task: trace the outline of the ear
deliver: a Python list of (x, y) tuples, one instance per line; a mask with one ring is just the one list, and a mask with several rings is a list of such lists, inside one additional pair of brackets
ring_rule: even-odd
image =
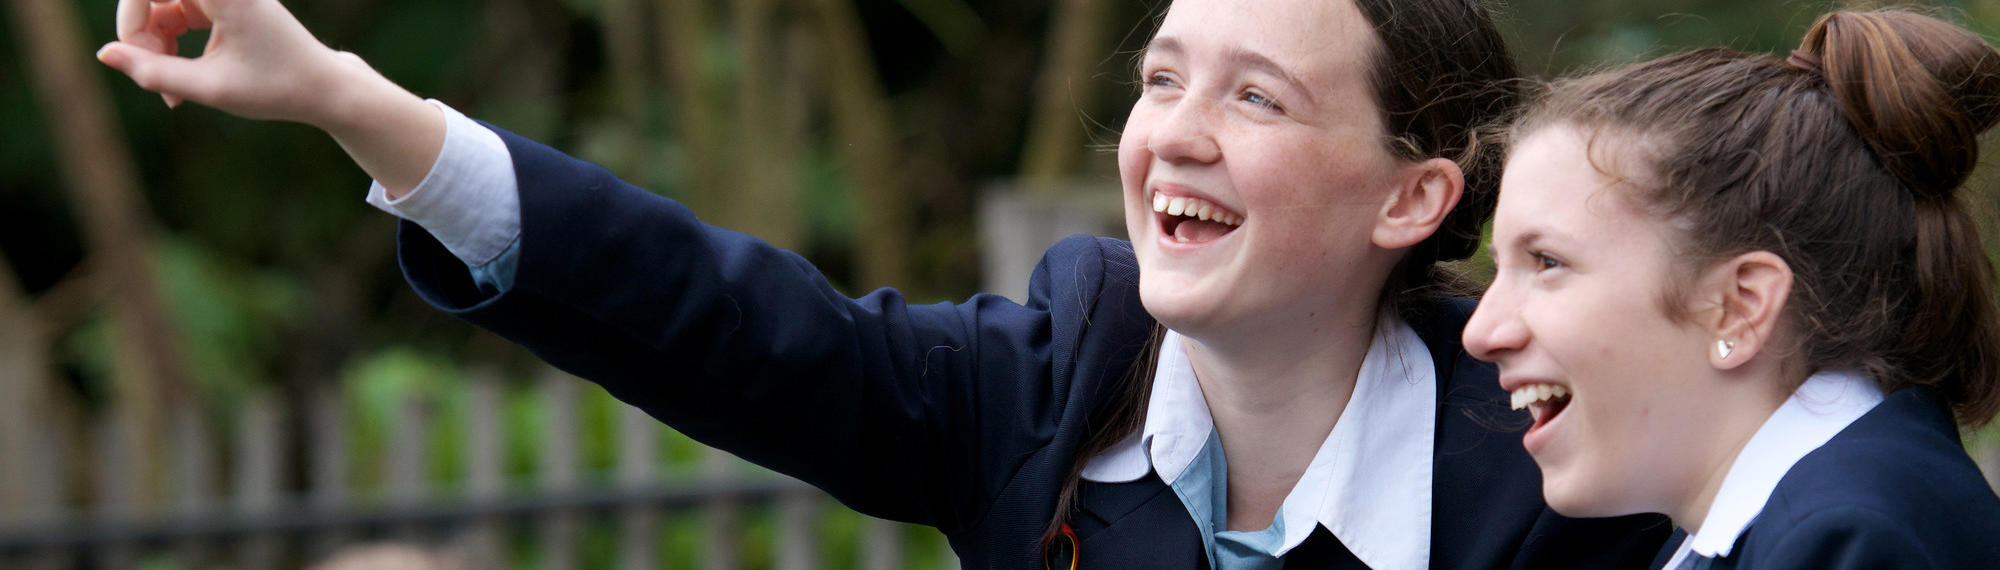
[(1707, 289), (1717, 308), (1705, 322), (1718, 341), (1731, 343), (1727, 356), (1712, 345), (1708, 348), (1710, 364), (1721, 370), (1734, 369), (1752, 360), (1770, 345), (1784, 313), (1793, 281), (1793, 273), (1783, 259), (1769, 251), (1755, 251), (1739, 255), (1722, 263), (1710, 271)]
[(1455, 162), (1441, 158), (1431, 158), (1410, 166), (1407, 177), (1395, 187), (1385, 201), (1371, 237), (1374, 244), (1385, 249), (1402, 249), (1416, 245), (1433, 234), (1461, 197), (1464, 185), (1463, 173)]

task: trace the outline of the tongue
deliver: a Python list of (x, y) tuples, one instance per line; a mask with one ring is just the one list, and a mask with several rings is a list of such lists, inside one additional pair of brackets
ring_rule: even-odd
[(1189, 219), (1176, 225), (1174, 233), (1175, 237), (1191, 242), (1204, 242), (1216, 239), (1234, 229), (1232, 226), (1211, 221), (1195, 220)]
[(1539, 416), (1535, 421), (1535, 427), (1539, 427), (1546, 424), (1551, 421), (1553, 417), (1560, 414), (1566, 407), (1570, 401), (1570, 397), (1566, 396), (1560, 396), (1535, 404), (1542, 407)]

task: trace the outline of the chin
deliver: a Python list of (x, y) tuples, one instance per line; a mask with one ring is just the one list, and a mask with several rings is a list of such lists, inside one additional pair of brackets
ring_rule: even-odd
[(1150, 316), (1166, 327), (1184, 333), (1202, 329), (1215, 312), (1214, 301), (1200, 294), (1195, 284), (1183, 279), (1161, 276), (1164, 271), (1147, 272), (1144, 268), (1146, 264), (1142, 261), (1139, 289), (1140, 301)]
[(1622, 508), (1615, 501), (1599, 496), (1587, 489), (1587, 486), (1567, 485), (1558, 477), (1550, 477), (1545, 468), (1544, 473), (1543, 493), (1546, 503), (1551, 509), (1564, 516), (1574, 518), (1590, 518), (1619, 516), (1636, 513), (1640, 511)]

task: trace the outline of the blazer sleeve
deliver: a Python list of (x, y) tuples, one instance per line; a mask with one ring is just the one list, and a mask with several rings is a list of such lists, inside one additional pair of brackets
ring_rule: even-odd
[(1094, 405), (1100, 385), (1072, 385), (1080, 340), (1093, 316), (1106, 271), (1102, 240), (1072, 237), (1050, 251), (1037, 270), (1027, 306), (987, 294), (956, 304), (910, 305), (896, 290), (884, 288), (850, 300), (804, 259), (747, 235), (703, 224), (684, 206), (619, 180), (607, 171), (495, 127), (509, 148), (519, 180), (522, 226), (515, 286), (492, 295), (473, 285), (466, 267), (419, 227), (405, 222), (399, 234), (399, 257), (406, 277), (426, 302), (521, 344), (562, 370), (599, 383), (611, 394), (698, 440), (819, 486), (857, 510), (887, 518), (937, 526), (948, 532), (976, 521), (1031, 455), (1041, 452), (1079, 415), (1070, 407)]

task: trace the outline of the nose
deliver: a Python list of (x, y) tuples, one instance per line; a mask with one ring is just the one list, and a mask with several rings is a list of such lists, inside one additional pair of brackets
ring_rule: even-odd
[(1497, 281), (1482, 298), (1462, 333), (1463, 344), (1470, 355), (1483, 361), (1494, 362), (1509, 353), (1525, 347), (1531, 335), (1520, 317), (1519, 304), (1509, 291)]
[(1221, 152), (1214, 135), (1219, 110), (1214, 103), (1193, 94), (1189, 94), (1179, 99), (1160, 119), (1160, 123), (1152, 130), (1148, 146), (1157, 158), (1175, 164), (1198, 163), (1211, 163), (1219, 161)]

